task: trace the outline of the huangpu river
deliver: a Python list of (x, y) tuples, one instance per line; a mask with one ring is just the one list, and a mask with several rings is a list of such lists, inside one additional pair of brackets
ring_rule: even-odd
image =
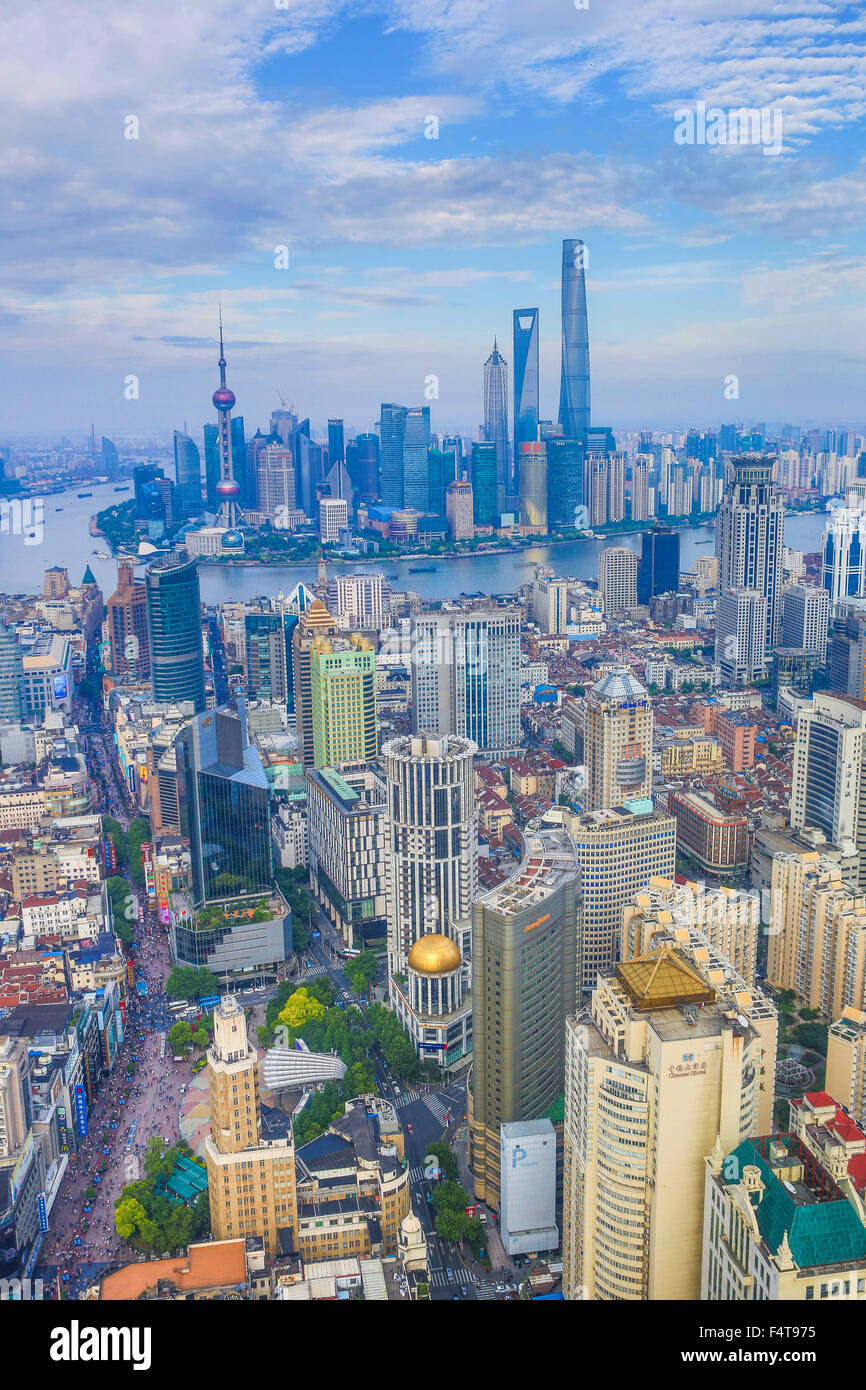
[[(536, 565), (549, 566), (557, 576), (596, 580), (600, 550), (611, 545), (623, 545), (640, 552), (641, 536), (638, 532), (614, 534), (602, 540), (585, 540), (553, 544), (538, 543), (518, 552), (456, 557), (376, 558), (339, 566), (340, 572), (385, 572), (395, 590), (415, 590), (424, 598), (450, 598), (465, 593), (508, 593), (532, 579)], [(94, 552), (106, 550), (106, 541), (89, 535), (89, 518), (106, 507), (128, 499), (132, 492), (115, 493), (113, 483), (80, 487), (44, 498), (44, 517), (38, 544), (22, 535), (0, 534), (0, 591), (11, 593), (41, 592), (45, 568), (56, 564), (67, 568), (72, 582), (79, 583), (88, 563), (107, 598), (116, 586), (116, 560), (98, 558)], [(288, 592), (300, 581), (315, 583), (317, 565), (236, 565), (203, 563), (200, 568), (202, 600), (208, 604)], [(819, 550), (826, 512), (790, 514), (785, 523), (785, 545), (806, 552)], [(681, 570), (688, 571), (699, 556), (714, 554), (715, 533), (712, 528), (681, 528)], [(436, 566), (432, 572), (410, 574), (415, 566)], [(78, 491), (90, 491), (91, 497), (78, 498)]]

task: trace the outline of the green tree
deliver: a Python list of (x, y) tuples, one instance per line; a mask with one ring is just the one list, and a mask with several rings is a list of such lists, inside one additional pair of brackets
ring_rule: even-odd
[(129, 878), (137, 889), (142, 892), (145, 888), (145, 879), (144, 870), (141, 858), (141, 848), (142, 844), (149, 841), (151, 837), (149, 822), (145, 818), (139, 817), (132, 821), (126, 834), (127, 861)]
[(433, 1157), (437, 1162), (446, 1180), (455, 1181), (458, 1176), (458, 1164), (450, 1148), (446, 1143), (439, 1141), (428, 1142), (425, 1158), (425, 1167), (429, 1158)]
[(192, 1029), (190, 1023), (186, 1020), (179, 1020), (169, 1029), (168, 1039), (169, 1045), (173, 1052), (177, 1053), (187, 1051), (192, 1041)]
[(326, 1012), (325, 1006), (309, 992), (305, 986), (296, 990), (288, 1000), (285, 1007), (278, 1016), (279, 1022), (294, 1030), (302, 1028), (307, 1021), (323, 1019)]
[(375, 954), (369, 951), (362, 951), (357, 957), (351, 958), (344, 964), (344, 973), (356, 991), (362, 993), (367, 990), (379, 972), (379, 961)]
[(192, 1036), (192, 1040), (197, 1047), (202, 1048), (206, 1048), (209, 1046), (210, 1036), (206, 1028), (199, 1026)]

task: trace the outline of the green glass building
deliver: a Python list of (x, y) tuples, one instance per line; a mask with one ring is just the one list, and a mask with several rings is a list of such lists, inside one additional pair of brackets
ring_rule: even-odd
[(313, 742), (313, 766), (319, 768), (366, 762), (376, 757), (378, 748), (375, 652), (371, 644), (356, 633), (345, 646), (325, 637), (315, 639), (310, 654), (311, 703)]

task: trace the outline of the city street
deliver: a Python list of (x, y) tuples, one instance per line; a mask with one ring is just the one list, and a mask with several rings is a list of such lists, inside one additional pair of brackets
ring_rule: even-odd
[[(174, 1063), (164, 1038), (169, 1024), (163, 985), (170, 964), (167, 935), (152, 913), (147, 913), (137, 929), (136, 973), (147, 982), (148, 996), (129, 995), (125, 1036), (110, 1079), (103, 1086), (95, 1106), (88, 1118), (88, 1134), (77, 1155), (72, 1155), (63, 1186), (51, 1214), (50, 1229), (42, 1249), (38, 1274), (46, 1283), (58, 1273), (67, 1296), (75, 1297), (109, 1267), (133, 1257), (129, 1246), (114, 1233), (114, 1203), (124, 1185), (142, 1174), (141, 1162), (149, 1140), (156, 1135), (171, 1143), (177, 1140), (181, 1087), (189, 1081), (190, 1065)], [(124, 1099), (126, 1064), (134, 1055), (138, 1057), (130, 1098)], [(85, 1191), (92, 1186), (97, 1190), (89, 1212), (85, 1212)], [(99, 1172), (103, 1160), (109, 1165), (104, 1173)]]

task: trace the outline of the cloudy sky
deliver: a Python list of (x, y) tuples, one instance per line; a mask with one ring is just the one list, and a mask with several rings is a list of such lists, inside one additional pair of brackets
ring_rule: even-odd
[[(512, 309), (540, 306), (543, 416), (558, 411), (560, 246), (563, 236), (587, 241), (593, 421), (621, 428), (708, 425), (726, 419), (862, 424), (866, 271), (866, 17), (861, 9), (831, 1), (587, 0), (393, 0), (86, 0), (34, 0), (0, 17), (4, 151), (0, 161), (2, 437), (55, 430), (151, 434), (184, 425), (199, 436), (215, 381), (217, 302), (221, 296), (231, 383), (249, 430), (264, 424), (282, 395), (321, 428), (332, 414), (359, 430), (373, 427), (381, 400), (423, 403), (425, 378), (438, 377), (433, 428), (474, 432), (481, 417), (482, 365), (496, 335), (509, 363)], [(783, 148), (677, 143), (677, 112), (702, 102), (723, 109), (757, 107), (781, 124)], [(739, 378), (739, 400), (725, 400), (725, 377)], [(139, 377), (139, 400), (124, 398), (127, 376)]]

